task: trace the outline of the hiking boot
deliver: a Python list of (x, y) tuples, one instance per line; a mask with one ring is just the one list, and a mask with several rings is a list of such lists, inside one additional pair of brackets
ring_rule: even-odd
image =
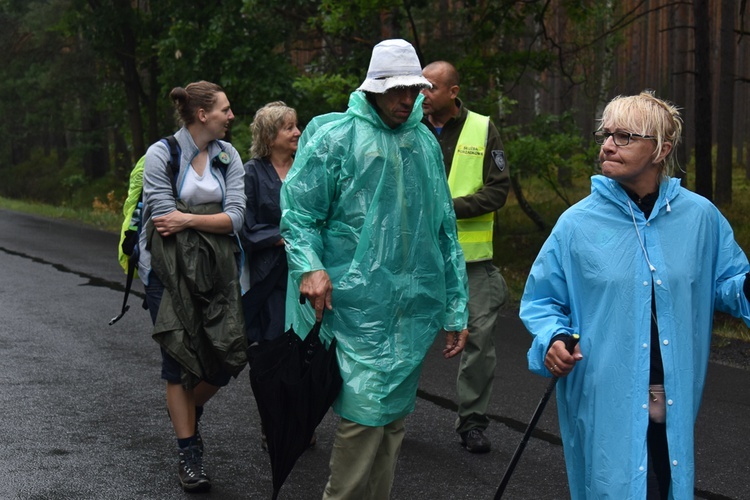
[(490, 440), (484, 435), (482, 430), (475, 428), (460, 434), (461, 438), (461, 443), (470, 453), (486, 453), (490, 451), (491, 447)]
[(183, 491), (190, 492), (208, 491), (211, 486), (210, 479), (207, 475), (204, 469), (202, 451), (200, 447), (196, 444), (185, 448), (179, 448), (178, 451), (179, 456), (178, 475)]
[(196, 446), (198, 447), (201, 458), (202, 457), (204, 453), (204, 443), (202, 439), (201, 435), (197, 430), (196, 435)]
[(198, 422), (196, 422), (195, 435), (196, 441), (196, 445), (199, 449), (201, 457), (203, 456), (204, 452), (204, 444), (200, 431), (199, 427)]

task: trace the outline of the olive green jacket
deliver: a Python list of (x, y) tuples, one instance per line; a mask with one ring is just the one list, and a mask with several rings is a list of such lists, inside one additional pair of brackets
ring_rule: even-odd
[[(240, 250), (236, 237), (224, 234), (215, 234), (188, 229), (166, 238), (161, 238), (150, 219), (146, 228), (152, 259), (152, 263), (165, 287), (152, 337), (183, 367), (182, 382), (188, 390), (202, 380), (214, 378), (223, 369), (235, 377), (241, 372), (247, 361), (238, 267)], [(188, 213), (221, 213), (221, 204), (215, 203), (188, 207), (178, 200), (177, 210)]]

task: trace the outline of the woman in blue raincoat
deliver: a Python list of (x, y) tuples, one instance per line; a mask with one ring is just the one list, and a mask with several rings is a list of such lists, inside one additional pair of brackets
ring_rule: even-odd
[[(605, 109), (595, 139), (601, 146), (599, 157), (603, 175), (593, 176), (590, 195), (563, 213), (534, 263), (521, 301), (520, 316), (535, 339), (528, 353), (529, 369), (538, 374), (563, 376), (557, 386), (558, 410), (571, 495), (575, 499), (642, 499), (693, 498), (694, 468), (693, 430), (706, 377), (714, 309), (729, 313), (750, 324), (750, 287), (748, 259), (735, 241), (730, 224), (710, 201), (681, 187), (679, 179), (669, 178), (683, 124), (675, 106), (643, 91), (640, 95), (614, 98)], [(572, 356), (566, 352), (561, 337), (579, 332), (580, 342)]]

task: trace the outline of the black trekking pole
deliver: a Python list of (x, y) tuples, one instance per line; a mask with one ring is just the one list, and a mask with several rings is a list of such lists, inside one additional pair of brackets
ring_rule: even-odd
[[(495, 495), (494, 500), (500, 500), (502, 497), (512, 474), (529, 439), (554, 389), (559, 378), (558, 376), (553, 376), (532, 417), (527, 427), (523, 437), (516, 450), (507, 468)], [(579, 340), (579, 335), (575, 334), (565, 339), (566, 348), (571, 355), (575, 347)]]

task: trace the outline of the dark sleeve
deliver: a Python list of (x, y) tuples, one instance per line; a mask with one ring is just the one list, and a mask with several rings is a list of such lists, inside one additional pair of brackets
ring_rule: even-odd
[(487, 145), (484, 158), (483, 166), (484, 186), (471, 195), (453, 198), (456, 217), (461, 219), (475, 217), (498, 210), (505, 205), (510, 185), (507, 160), (499, 134), (494, 124), (490, 121), (489, 125)]
[(559, 340), (566, 341), (567, 337), (571, 336), (565, 333), (559, 333), (555, 335), (554, 335), (550, 341), (548, 345), (547, 352), (551, 348), (554, 343)]
[(743, 291), (745, 296), (748, 301), (750, 301), (750, 272), (746, 274), (745, 279), (743, 286)]
[[(261, 159), (252, 159), (245, 164), (244, 187), (246, 198), (246, 206), (244, 223), (239, 236), (245, 252), (250, 252), (274, 246), (281, 238), (278, 222), (268, 220), (267, 211), (268, 201), (277, 207), (279, 203), (279, 192), (271, 193), (261, 187), (268, 184), (260, 181), (266, 175)], [(272, 197), (273, 199), (264, 201), (267, 197)]]

